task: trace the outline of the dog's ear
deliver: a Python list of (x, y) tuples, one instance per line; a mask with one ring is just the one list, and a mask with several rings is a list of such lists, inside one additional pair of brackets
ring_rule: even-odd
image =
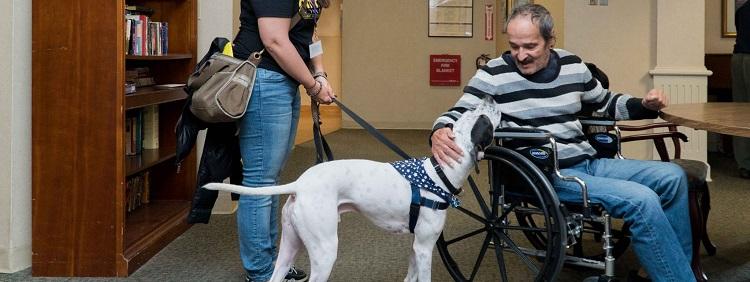
[(489, 117), (485, 115), (480, 115), (477, 119), (471, 131), (471, 139), (472, 143), (483, 148), (485, 148), (490, 145), (493, 139), (494, 127)]

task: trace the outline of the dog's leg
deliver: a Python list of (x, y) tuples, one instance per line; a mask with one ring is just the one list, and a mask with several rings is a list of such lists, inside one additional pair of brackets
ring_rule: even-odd
[(406, 278), (405, 277), (404, 282), (412, 282), (417, 281), (417, 272), (416, 257), (414, 251), (412, 251), (410, 257), (408, 270)]
[(431, 281), (431, 266), (433, 249), (440, 234), (444, 226), (446, 213), (443, 211), (431, 211), (425, 212), (424, 207), (421, 212), (419, 221), (418, 221), (414, 231), (413, 254), (416, 265), (416, 272), (418, 277), (417, 281)]
[[(310, 282), (323, 282), (328, 281), (337, 256), (338, 239), (337, 235), (338, 223), (338, 214), (337, 205), (334, 198), (331, 204), (324, 200), (318, 199), (315, 205), (305, 203), (304, 207), (317, 207), (317, 210), (309, 210), (303, 211), (300, 207), (292, 214), (294, 225), (300, 238), (307, 250), (311, 265), (310, 274)], [(296, 204), (302, 206), (301, 201)]]
[(297, 232), (294, 227), (294, 223), (291, 216), (291, 213), (294, 208), (294, 197), (289, 197), (282, 210), (282, 230), (279, 251), (274, 269), (274, 273), (269, 281), (282, 281), (285, 277), (294, 261), (297, 253), (300, 248), (303, 247), (302, 242), (298, 236)]

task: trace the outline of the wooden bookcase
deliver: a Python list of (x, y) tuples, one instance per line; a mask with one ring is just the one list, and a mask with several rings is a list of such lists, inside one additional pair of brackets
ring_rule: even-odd
[[(180, 89), (166, 90), (142, 87), (133, 95), (125, 95), (125, 70), (133, 67), (148, 66), (157, 84), (184, 83), (196, 62), (197, 0), (32, 0), (32, 73), (33, 194), (32, 199), (32, 276), (128, 276), (190, 226), (186, 222), (195, 183), (195, 152), (184, 161), (179, 172), (174, 164), (176, 143), (174, 129), (187, 95)], [(125, 4), (145, 6), (154, 9), (152, 20), (168, 22), (169, 54), (161, 56), (128, 56), (125, 47)], [(146, 150), (134, 157), (125, 155), (125, 113), (150, 105), (159, 105), (159, 149)], [(147, 171), (150, 176), (150, 202), (132, 211), (126, 211), (126, 182), (129, 177)]]

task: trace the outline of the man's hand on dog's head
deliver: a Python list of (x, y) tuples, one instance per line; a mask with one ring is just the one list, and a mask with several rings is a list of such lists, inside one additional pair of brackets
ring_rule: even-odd
[(453, 167), (454, 162), (460, 163), (463, 155), (463, 151), (454, 141), (455, 136), (454, 135), (451, 128), (445, 127), (435, 131), (431, 137), (432, 146), (431, 149), (433, 155), (442, 167), (446, 165)]

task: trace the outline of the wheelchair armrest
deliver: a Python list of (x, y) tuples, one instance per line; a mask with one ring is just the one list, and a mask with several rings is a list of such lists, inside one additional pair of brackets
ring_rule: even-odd
[(616, 121), (610, 118), (600, 117), (583, 116), (579, 116), (578, 118), (581, 124), (587, 126), (614, 126), (616, 123)]
[(499, 128), (495, 130), (494, 135), (495, 138), (507, 138), (530, 139), (548, 139), (552, 137), (551, 133), (547, 130), (528, 128)]

